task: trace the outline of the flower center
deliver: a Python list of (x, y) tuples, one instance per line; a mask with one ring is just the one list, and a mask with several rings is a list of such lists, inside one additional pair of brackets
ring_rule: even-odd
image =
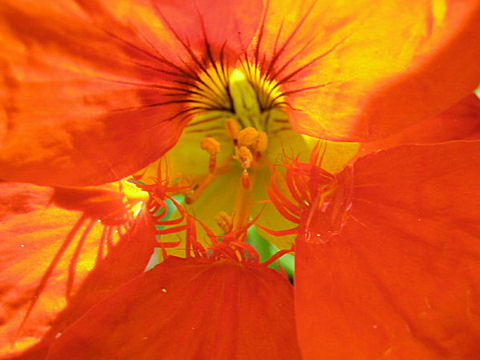
[[(188, 186), (188, 190), (184, 192), (186, 204), (196, 207), (195, 215), (205, 222), (204, 216), (213, 219), (222, 211), (231, 215), (234, 229), (244, 226), (249, 221), (252, 205), (257, 200), (267, 200), (267, 196), (264, 184), (278, 156), (288, 149), (298, 152), (306, 149), (305, 141), (301, 135), (292, 130), (287, 115), (284, 110), (284, 99), (277, 83), (264, 77), (257, 68), (243, 61), (236, 69), (227, 69), (219, 65), (209, 67), (199, 74), (197, 82), (191, 86), (188, 110), (193, 116), (183, 133), (178, 143), (167, 155), (170, 179), (175, 183)], [(206, 207), (216, 212), (205, 211)], [(221, 204), (216, 207), (213, 203)], [(205, 206), (206, 199), (209, 205)]]

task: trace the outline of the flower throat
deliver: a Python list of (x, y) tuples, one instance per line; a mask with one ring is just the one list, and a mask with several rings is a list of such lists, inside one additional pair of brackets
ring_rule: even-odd
[[(206, 189), (214, 187), (219, 196), (231, 196), (235, 199), (231, 213), (228, 208), (221, 210), (232, 214), (232, 226), (236, 228), (247, 224), (253, 200), (266, 200), (250, 193), (255, 192), (255, 181), (269, 173), (278, 155), (282, 153), (283, 145), (280, 134), (288, 131), (288, 137), (301, 137), (291, 130), (288, 118), (284, 110), (284, 99), (277, 83), (268, 79), (255, 67), (243, 61), (236, 69), (229, 70), (219, 66), (212, 66), (198, 75), (198, 80), (191, 88), (189, 100), (189, 109), (193, 116), (186, 128), (177, 146), (168, 154), (169, 162), (175, 170), (170, 172), (175, 182), (189, 189), (184, 192), (186, 204), (193, 205), (206, 193)], [(232, 180), (229, 189), (221, 185), (220, 177), (235, 178), (238, 185), (236, 189), (231, 189)], [(202, 165), (207, 159), (207, 166)]]

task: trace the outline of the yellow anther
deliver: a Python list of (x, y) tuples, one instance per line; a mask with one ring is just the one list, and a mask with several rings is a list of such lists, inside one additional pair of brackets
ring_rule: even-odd
[(222, 211), (215, 216), (215, 220), (218, 226), (226, 233), (232, 230), (232, 218), (226, 212)]
[(226, 133), (229, 138), (233, 140), (236, 139), (238, 134), (240, 130), (240, 126), (238, 122), (234, 119), (230, 118), (228, 118), (225, 123), (225, 127)]
[(220, 151), (220, 143), (215, 139), (211, 137), (206, 137), (202, 139), (201, 143), (201, 147), (202, 149), (207, 151), (210, 155), (215, 155), (219, 153)]
[(255, 128), (251, 127), (248, 127), (243, 129), (239, 131), (237, 138), (239, 147), (240, 146), (250, 146), (256, 143), (258, 136), (258, 132)]
[(246, 169), (250, 168), (251, 164), (253, 160), (253, 155), (251, 151), (245, 146), (241, 146), (237, 148), (236, 149), (236, 157), (239, 161), (242, 167), (242, 168)]
[(267, 149), (268, 143), (268, 137), (265, 131), (260, 131), (259, 130), (257, 139), (254, 145), (254, 150), (255, 150), (262, 153), (263, 152)]

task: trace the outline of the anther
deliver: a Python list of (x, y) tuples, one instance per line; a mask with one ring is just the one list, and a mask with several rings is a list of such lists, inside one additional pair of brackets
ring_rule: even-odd
[(261, 153), (263, 152), (267, 149), (268, 143), (268, 137), (265, 131), (259, 131), (258, 134), (256, 141), (254, 145), (254, 150)]
[(228, 137), (233, 140), (236, 139), (238, 134), (240, 130), (240, 126), (238, 122), (234, 119), (230, 118), (228, 118), (225, 123), (225, 130)]
[(258, 132), (255, 128), (251, 127), (247, 127), (239, 131), (237, 138), (239, 147), (240, 146), (250, 146), (254, 145), (257, 141), (258, 137)]
[(249, 169), (251, 165), (253, 160), (253, 156), (251, 151), (245, 146), (241, 146), (237, 148), (236, 149), (236, 157), (239, 161), (243, 169)]
[(216, 165), (216, 156), (220, 151), (220, 143), (215, 139), (211, 137), (206, 137), (202, 139), (201, 144), (201, 148), (209, 153), (210, 156), (209, 161), (209, 172), (212, 173), (214, 172)]
[(230, 232), (232, 229), (232, 218), (226, 212), (222, 211), (215, 216), (215, 220), (218, 226), (226, 233)]

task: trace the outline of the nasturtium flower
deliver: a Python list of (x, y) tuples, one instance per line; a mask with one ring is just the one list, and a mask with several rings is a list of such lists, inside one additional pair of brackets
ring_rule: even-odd
[[(27, 181), (47, 185), (89, 185), (109, 182), (130, 175), (158, 158), (174, 145), (192, 114), (199, 107), (223, 110), (226, 88), (217, 89), (224, 72), (231, 76), (245, 68), (245, 59), (249, 60), (245, 77), (250, 77), (251, 85), (262, 95), (282, 94), (284, 99), (266, 96), (267, 107), (271, 101), (285, 103), (293, 129), (316, 137), (355, 140), (384, 136), (425, 118), (436, 115), (470, 93), (478, 83), (478, 30), (479, 4), (475, 1), (394, 1), (382, 2), (360, 1), (355, 3), (308, 1), (304, 2), (218, 1), (79, 1), (56, 2), (3, 1), (1, 5), (2, 61), (2, 150), (0, 160), (0, 178), (15, 181)], [(211, 89), (193, 97), (195, 91)]]
[[(3, 326), (1, 350), (6, 354), (11, 341), (21, 347), (42, 340), (15, 359), (204, 358), (208, 359), (241, 358), (369, 359), (373, 358), (466, 359), (478, 352), (478, 240), (476, 210), (480, 190), (476, 183), (479, 151), (477, 141), (391, 147), (399, 144), (463, 139), (475, 129), (475, 119), (467, 118), (469, 124), (428, 137), (416, 136), (432, 125), (429, 121), (472, 93), (479, 81), (480, 1), (290, 1), (247, 1), (73, 0), (36, 2), (24, 0), (0, 3), (1, 62), (0, 177), (5, 194), (0, 196), (5, 226), (0, 232), (7, 240), (2, 243), (1, 297)], [(283, 250), (262, 264), (257, 251), (245, 242), (248, 228), (255, 227)], [(283, 253), (296, 250), (295, 290), (286, 279), (265, 266)], [(335, 141), (377, 141), (361, 147), (365, 153), (387, 149), (350, 162), (359, 145)], [(154, 247), (159, 248), (160, 264), (144, 273)], [(444, 278), (449, 280), (449, 292), (442, 292)]]

